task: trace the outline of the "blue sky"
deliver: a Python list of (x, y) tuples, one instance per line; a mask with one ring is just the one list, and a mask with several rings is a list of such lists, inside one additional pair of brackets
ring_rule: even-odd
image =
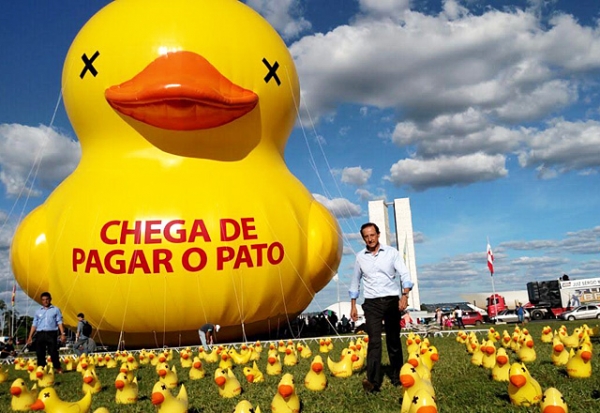
[[(345, 300), (355, 253), (362, 247), (356, 232), (366, 219), (368, 200), (410, 197), (421, 298), (424, 303), (457, 299), (461, 293), (491, 290), (485, 251), (488, 236), (496, 257), (496, 290), (523, 289), (527, 281), (553, 279), (567, 272), (572, 278), (600, 276), (600, 187), (599, 183), (600, 149), (599, 75), (600, 71), (600, 5), (597, 1), (539, 0), (520, 1), (296, 0), (247, 0), (248, 4), (266, 17), (285, 39), (297, 64), (302, 92), (302, 113), (286, 147), (286, 162), (293, 173), (337, 216), (345, 235), (345, 252), (339, 271), (341, 295)], [(12, 283), (8, 254), (13, 231), (23, 215), (42, 202), (52, 189), (73, 170), (80, 156), (80, 146), (59, 100), (62, 64), (70, 43), (85, 22), (109, 1), (101, 0), (40, 2), (32, 0), (2, 4), (0, 10), (4, 18), (0, 31), (3, 46), (0, 75), (0, 297), (9, 303)], [(315, 299), (309, 310), (324, 308), (336, 301), (336, 282), (331, 282)], [(29, 174), (38, 153), (42, 159), (34, 182)], [(18, 292), (19, 312), (28, 311), (24, 293)]]

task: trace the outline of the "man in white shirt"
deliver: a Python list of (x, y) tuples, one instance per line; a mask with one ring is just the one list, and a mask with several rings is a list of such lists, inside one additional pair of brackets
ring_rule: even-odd
[(363, 293), (365, 300), (362, 306), (366, 321), (366, 328), (369, 339), (367, 359), (367, 378), (363, 380), (363, 388), (368, 392), (374, 392), (379, 391), (383, 378), (381, 366), (383, 321), (385, 325), (387, 349), (390, 361), (391, 369), (390, 377), (394, 385), (400, 385), (399, 376), (400, 369), (403, 364), (403, 357), (400, 336), (400, 313), (408, 307), (408, 296), (413, 286), (409, 273), (398, 251), (390, 246), (380, 244), (379, 239), (380, 233), (376, 223), (367, 223), (361, 226), (361, 235), (367, 247), (357, 254), (354, 271), (349, 292), (351, 301), (351, 317), (354, 322), (358, 317), (356, 301), (359, 296), (361, 280), (364, 288)]

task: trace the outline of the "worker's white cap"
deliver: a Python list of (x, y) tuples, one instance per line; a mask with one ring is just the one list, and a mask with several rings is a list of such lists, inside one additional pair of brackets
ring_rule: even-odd
[(216, 325), (215, 326), (215, 331), (218, 332), (219, 332), (220, 328), (220, 325), (218, 324)]

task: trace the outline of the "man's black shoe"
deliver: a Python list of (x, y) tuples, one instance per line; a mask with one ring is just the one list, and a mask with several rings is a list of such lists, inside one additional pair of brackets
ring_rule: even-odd
[(379, 386), (377, 386), (369, 381), (368, 379), (364, 379), (362, 382), (363, 388), (366, 392), (370, 393), (374, 393), (379, 391)]

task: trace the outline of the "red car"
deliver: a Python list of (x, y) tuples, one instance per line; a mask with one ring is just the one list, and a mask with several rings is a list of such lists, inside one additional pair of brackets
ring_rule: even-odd
[[(463, 311), (463, 315), (462, 319), (463, 323), (465, 326), (470, 325), (477, 325), (477, 326), (481, 325), (484, 321), (482, 316), (479, 312), (475, 311)], [(457, 324), (456, 319), (453, 319), (453, 323), (456, 327)]]

